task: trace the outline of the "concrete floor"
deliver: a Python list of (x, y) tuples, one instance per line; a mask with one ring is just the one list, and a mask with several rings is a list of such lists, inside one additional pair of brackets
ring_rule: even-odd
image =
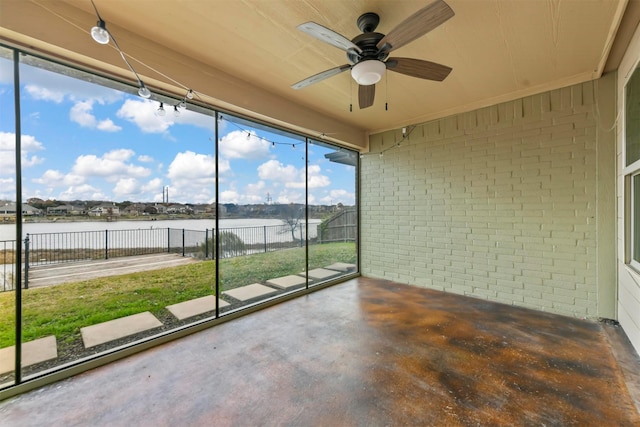
[[(638, 358), (612, 326), (539, 312), (374, 279), (358, 278), (257, 312), (0, 403), (0, 425), (183, 426), (214, 425), (228, 426), (279, 425), (367, 426), (400, 425), (572, 425), (625, 426), (640, 425), (640, 417), (624, 380), (637, 382), (637, 377), (625, 377), (624, 369), (637, 374), (640, 369)], [(614, 351), (625, 359), (623, 367), (614, 356)]]

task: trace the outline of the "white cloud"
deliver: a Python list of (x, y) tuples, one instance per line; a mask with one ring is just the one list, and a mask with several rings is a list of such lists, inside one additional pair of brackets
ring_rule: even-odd
[(0, 199), (9, 200), (16, 200), (15, 193), (15, 182), (13, 178), (0, 178)]
[[(21, 142), (21, 146), (22, 150), (27, 152), (34, 151), (39, 151), (44, 149), (42, 142), (37, 141), (35, 137), (30, 135), (22, 135)], [(0, 132), (0, 150), (4, 151), (9, 150), (13, 152), (15, 149), (15, 133), (4, 132)]]
[[(12, 175), (15, 174), (15, 133), (5, 132), (0, 132), (0, 176)], [(30, 155), (31, 152), (44, 150), (44, 146), (41, 142), (37, 141), (35, 137), (30, 135), (22, 135), (21, 142), (22, 153), (21, 158), (22, 167), (27, 168), (42, 163), (44, 158), (34, 155)]]
[(64, 191), (60, 193), (57, 199), (62, 200), (74, 200), (78, 199), (83, 200), (107, 200), (109, 197), (100, 190), (101, 189), (95, 187), (88, 184), (77, 186), (72, 186), (68, 188)]
[[(276, 160), (269, 160), (258, 167), (258, 173), (260, 178), (266, 180), (270, 180), (283, 183), (288, 188), (305, 189), (305, 173), (304, 168), (297, 169), (292, 165), (284, 165)], [(307, 173), (308, 175), (308, 187), (311, 189), (329, 186), (331, 182), (327, 176), (321, 174), (321, 168), (317, 165), (309, 165)]]
[(138, 126), (142, 132), (149, 133), (165, 133), (173, 123), (173, 119), (170, 114), (161, 117), (156, 114), (158, 103), (152, 101), (127, 99), (116, 113), (117, 117), (128, 121)]
[(113, 189), (113, 194), (118, 198), (129, 199), (133, 196), (139, 195), (141, 191), (141, 186), (139, 182), (134, 178), (120, 178)]
[(138, 156), (138, 161), (145, 163), (150, 163), (154, 161), (153, 157), (146, 155), (142, 155)]
[(149, 169), (126, 162), (135, 154), (133, 150), (125, 149), (118, 149), (105, 153), (101, 158), (94, 155), (82, 155), (77, 157), (70, 173), (84, 177), (102, 177), (111, 182), (116, 182), (123, 177), (135, 177), (139, 178), (148, 176), (151, 172)]
[(225, 190), (220, 193), (219, 203), (232, 203), (236, 204), (240, 203), (240, 198), (238, 192), (234, 190)]
[(122, 128), (114, 123), (111, 119), (106, 119), (98, 122), (96, 126), (97, 129), (102, 131), (109, 132), (116, 132), (122, 130)]
[(99, 122), (93, 114), (93, 108), (94, 100), (85, 100), (76, 102), (70, 111), (70, 120), (81, 125), (79, 126), (110, 132), (116, 132), (121, 130), (122, 128), (116, 125), (111, 119), (100, 120)]
[[(189, 201), (199, 203), (208, 203), (214, 200), (215, 188), (215, 158), (210, 155), (200, 154), (189, 151), (178, 153), (168, 168), (167, 177), (171, 180), (170, 191), (170, 196), (171, 200), (182, 201)], [(220, 168), (221, 174), (229, 169), (229, 164), (221, 161)]]
[(65, 92), (58, 90), (53, 90), (45, 87), (39, 86), (33, 84), (29, 84), (25, 86), (25, 88), (28, 94), (33, 98), (37, 100), (51, 101), (58, 104), (63, 102), (65, 97)]
[(84, 127), (94, 128), (96, 124), (96, 120), (95, 115), (91, 114), (93, 106), (91, 101), (84, 101), (76, 103), (71, 109), (70, 112), (70, 119)]
[(341, 203), (345, 205), (355, 205), (355, 193), (342, 189), (335, 189), (328, 192), (330, 193), (319, 199), (321, 203), (327, 205), (334, 205), (338, 203)]
[(298, 175), (298, 170), (292, 165), (288, 165), (286, 166), (276, 160), (270, 160), (260, 165), (257, 169), (259, 177), (265, 180), (270, 180), (282, 182), (290, 182), (296, 180)]
[[(331, 183), (330, 179), (326, 176), (321, 174), (321, 170), (320, 166), (316, 165), (309, 165), (307, 175), (308, 173), (308, 188), (311, 189), (326, 187), (330, 185)], [(304, 171), (302, 170), (299, 174), (298, 179), (287, 183), (286, 186), (290, 188), (305, 188), (305, 180)]]
[(168, 168), (168, 177), (174, 180), (190, 180), (209, 179), (215, 176), (215, 159), (212, 155), (199, 154), (189, 151), (178, 153)]
[(123, 93), (105, 86), (97, 85), (91, 81), (87, 81), (47, 70), (42, 68), (31, 66), (25, 64), (21, 69), (21, 81), (25, 83), (25, 88), (28, 94), (35, 99), (58, 103), (62, 103), (66, 98), (73, 101), (90, 99), (109, 104), (123, 98)]
[(125, 162), (135, 155), (135, 152), (131, 149), (116, 149), (108, 152), (103, 155), (104, 158), (109, 160)]
[[(196, 112), (190, 110), (180, 109), (180, 114), (178, 118), (174, 117), (174, 122), (177, 124), (192, 125), (211, 130), (213, 135), (215, 127), (215, 117), (212, 115), (208, 115)], [(170, 110), (167, 115), (171, 114)]]
[(145, 193), (152, 194), (154, 195), (162, 192), (163, 184), (162, 185), (162, 180), (159, 178), (155, 178), (144, 184), (141, 189)]
[(221, 156), (228, 159), (246, 159), (253, 160), (266, 158), (269, 154), (270, 142), (259, 137), (253, 132), (249, 133), (241, 131), (232, 131), (226, 135), (220, 140), (219, 147)]
[(40, 178), (35, 178), (31, 181), (38, 184), (45, 185), (54, 187), (64, 184), (65, 175), (58, 170), (54, 170), (48, 169), (50, 170), (45, 171)]
[(294, 191), (288, 190), (284, 190), (276, 196), (275, 201), (280, 204), (299, 203), (305, 203), (305, 196), (304, 192)]

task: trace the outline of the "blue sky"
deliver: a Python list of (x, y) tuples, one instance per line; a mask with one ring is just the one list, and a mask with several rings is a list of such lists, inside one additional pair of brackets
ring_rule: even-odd
[[(178, 117), (174, 115), (173, 106), (165, 104), (166, 116), (156, 114), (160, 102), (148, 100), (116, 90), (21, 63), (21, 80), (23, 200), (33, 197), (59, 200), (162, 201), (163, 188), (168, 185), (170, 201), (184, 203), (210, 203), (215, 201), (215, 120), (214, 116), (181, 109)], [(269, 195), (273, 203), (304, 203), (304, 145), (299, 139), (223, 119), (219, 124), (220, 203), (265, 203)], [(323, 155), (334, 150), (312, 144), (309, 149), (309, 191), (311, 204), (355, 204), (355, 168), (327, 161)], [(0, 57), (0, 199), (15, 200), (15, 172), (12, 63)]]

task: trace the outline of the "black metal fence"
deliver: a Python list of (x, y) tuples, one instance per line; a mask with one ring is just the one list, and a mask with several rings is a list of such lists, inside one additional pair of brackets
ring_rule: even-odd
[[(214, 229), (196, 230), (165, 228), (110, 230), (27, 234), (25, 241), (25, 262), (28, 266), (120, 257), (160, 253), (172, 253), (201, 258), (212, 258), (215, 254)], [(304, 245), (306, 233), (304, 226), (298, 225), (294, 227), (285, 225), (228, 228), (220, 229), (220, 257), (225, 258), (300, 246)], [(317, 234), (316, 223), (309, 229), (312, 242), (316, 239)]]
[[(211, 259), (215, 257), (214, 229), (196, 230), (165, 228), (135, 229), (45, 233), (28, 233), (24, 241), (23, 262), (25, 287), (28, 287), (29, 268), (42, 265), (163, 253), (173, 253), (203, 259)], [(220, 258), (227, 258), (296, 247), (304, 246), (307, 233), (304, 224), (226, 228), (221, 229), (219, 234)], [(0, 241), (0, 285), (4, 291), (13, 290), (15, 262), (13, 258), (15, 251), (15, 241)], [(318, 238), (319, 224), (311, 224), (308, 231), (310, 243), (334, 241), (355, 241), (356, 226), (343, 224), (333, 229), (331, 239)], [(341, 230), (343, 235), (337, 236), (337, 230)]]
[(0, 289), (3, 291), (13, 290), (15, 283), (15, 270), (16, 266), (14, 256), (15, 255), (16, 243), (13, 239), (9, 241), (0, 241)]

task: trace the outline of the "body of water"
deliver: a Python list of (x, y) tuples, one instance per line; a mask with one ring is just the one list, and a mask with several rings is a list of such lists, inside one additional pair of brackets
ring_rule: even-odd
[[(215, 221), (211, 219), (180, 219), (176, 220), (145, 220), (105, 222), (99, 221), (65, 222), (55, 222), (23, 223), (23, 239), (29, 234), (59, 233), (113, 230), (162, 229), (168, 228), (201, 231), (210, 230), (215, 227)], [(277, 219), (250, 219), (223, 219), (219, 220), (220, 229), (229, 229), (284, 225), (284, 221)], [(0, 224), (0, 241), (15, 240), (15, 224)], [(309, 226), (310, 237), (315, 237), (317, 232), (317, 225), (322, 221), (318, 219), (309, 219)], [(300, 232), (296, 229), (296, 235)]]

